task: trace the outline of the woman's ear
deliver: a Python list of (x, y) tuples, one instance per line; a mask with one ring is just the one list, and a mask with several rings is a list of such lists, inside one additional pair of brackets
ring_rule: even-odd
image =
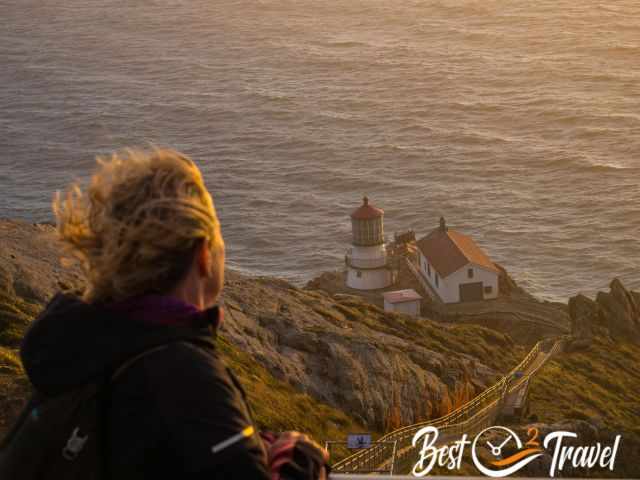
[(207, 277), (207, 278), (212, 276), (212, 270), (211, 253), (206, 239), (199, 240), (198, 246), (196, 250), (196, 259), (198, 270), (199, 275), (202, 277)]

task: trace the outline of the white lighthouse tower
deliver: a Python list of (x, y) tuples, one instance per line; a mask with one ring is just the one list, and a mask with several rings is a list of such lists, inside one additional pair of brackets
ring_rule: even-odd
[(352, 246), (348, 251), (345, 260), (347, 267), (347, 276), (346, 283), (348, 287), (363, 290), (382, 289), (392, 284), (392, 272), (387, 260), (386, 250), (384, 245), (383, 224), (384, 211), (369, 204), (368, 197), (364, 196), (362, 205), (351, 214), (353, 239)]

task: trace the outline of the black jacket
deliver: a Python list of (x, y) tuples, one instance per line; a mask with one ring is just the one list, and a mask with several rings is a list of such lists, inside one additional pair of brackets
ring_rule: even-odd
[[(21, 357), (27, 373), (36, 391), (48, 395), (97, 379), (137, 354), (174, 337), (179, 339), (142, 357), (125, 370), (112, 384), (111, 404), (107, 420), (108, 471), (113, 479), (269, 479), (269, 475), (263, 446), (253, 422), (243, 389), (216, 352), (215, 345), (218, 311), (215, 307), (204, 312), (191, 327), (152, 326), (117, 315), (107, 309), (85, 303), (70, 295), (57, 294), (34, 322), (25, 337), (21, 350)], [(253, 425), (256, 433), (214, 454), (212, 447)]]

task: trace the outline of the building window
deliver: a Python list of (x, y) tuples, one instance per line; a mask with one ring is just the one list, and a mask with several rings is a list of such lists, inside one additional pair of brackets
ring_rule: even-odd
[(439, 287), (439, 278), (437, 272), (435, 275), (435, 281), (436, 287)]
[(485, 286), (484, 289), (484, 293), (487, 294), (491, 294), (493, 290), (492, 286)]
[(358, 270), (356, 272), (357, 277), (360, 278), (362, 277), (362, 272)]
[(431, 274), (431, 271), (430, 264), (427, 263), (427, 269), (428, 275), (430, 278)]
[(468, 278), (470, 278), (470, 279), (474, 277), (474, 273), (473, 268), (469, 268), (468, 271)]

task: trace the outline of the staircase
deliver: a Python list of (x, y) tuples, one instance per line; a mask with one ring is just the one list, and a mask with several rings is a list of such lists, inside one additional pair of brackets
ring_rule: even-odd
[[(412, 439), (419, 430), (427, 426), (437, 427), (439, 431), (439, 443), (443, 444), (460, 437), (463, 433), (473, 435), (494, 424), (505, 403), (505, 399), (518, 396), (523, 389), (528, 389), (529, 381), (561, 347), (563, 339), (555, 340), (549, 351), (542, 349), (549, 341), (538, 341), (519, 365), (493, 385), (470, 401), (443, 417), (403, 427), (387, 434), (377, 440), (381, 442), (397, 442), (395, 457), (386, 444), (376, 445), (356, 453), (336, 463), (332, 470), (337, 473), (353, 473), (389, 470), (393, 462), (397, 464), (395, 470), (403, 471), (418, 452), (412, 445)], [(522, 372), (522, 376), (515, 378), (516, 372)]]

